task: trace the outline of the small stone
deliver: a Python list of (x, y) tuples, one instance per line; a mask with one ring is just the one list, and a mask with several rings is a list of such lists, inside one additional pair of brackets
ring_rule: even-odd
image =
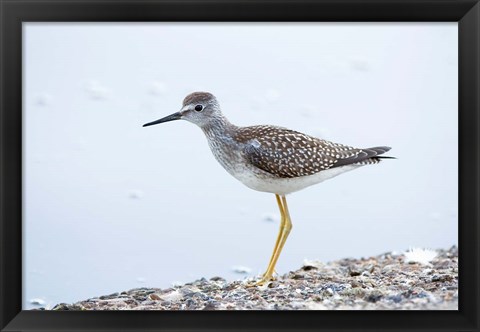
[(362, 287), (361, 286), (361, 284), (357, 281), (354, 280), (350, 283), (352, 288)]
[(450, 281), (454, 278), (450, 275), (446, 275), (444, 274), (442, 275), (433, 275), (431, 279), (432, 282), (443, 282)]
[(375, 303), (380, 300), (383, 296), (382, 294), (374, 293), (372, 294), (367, 295), (365, 299), (367, 302), (371, 302)]
[(296, 273), (291, 273), (290, 276), (291, 279), (298, 280), (304, 279), (304, 276), (302, 274)]
[(354, 268), (352, 269), (353, 268), (349, 268), (349, 275), (352, 276), (357, 276), (361, 275), (361, 272), (358, 270)]
[(185, 296), (180, 292), (175, 290), (169, 293), (161, 295), (160, 299), (165, 301), (176, 302), (182, 299)]
[(387, 298), (395, 303), (400, 303), (402, 300), (402, 296), (400, 295), (393, 295), (395, 296), (390, 296)]
[(30, 304), (37, 305), (45, 305), (46, 302), (42, 299), (38, 298), (34, 298), (30, 300)]
[(217, 308), (218, 304), (218, 302), (214, 301), (210, 301), (204, 306), (203, 310), (213, 310)]

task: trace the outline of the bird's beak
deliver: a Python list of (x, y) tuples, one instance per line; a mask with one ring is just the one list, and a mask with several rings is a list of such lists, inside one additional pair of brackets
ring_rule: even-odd
[(181, 119), (183, 114), (181, 112), (177, 112), (172, 114), (158, 120), (144, 124), (143, 127), (145, 127), (161, 123), (166, 122), (177, 120)]

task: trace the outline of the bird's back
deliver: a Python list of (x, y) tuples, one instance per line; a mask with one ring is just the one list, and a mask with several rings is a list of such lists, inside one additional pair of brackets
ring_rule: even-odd
[(235, 132), (234, 139), (244, 145), (243, 153), (245, 158), (254, 166), (279, 178), (291, 178), (307, 176), (341, 166), (370, 164), (379, 162), (378, 156), (388, 151), (390, 147), (379, 147), (364, 149), (355, 148), (310, 136), (299, 132), (281, 127), (264, 125), (266, 126), (259, 126), (240, 127)]

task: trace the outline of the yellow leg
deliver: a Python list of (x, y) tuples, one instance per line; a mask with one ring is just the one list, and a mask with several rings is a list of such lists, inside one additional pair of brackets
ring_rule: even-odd
[(278, 204), (281, 212), (282, 218), (280, 229), (276, 244), (270, 262), (266, 271), (260, 280), (256, 282), (256, 285), (262, 285), (269, 281), (273, 279), (274, 269), (284, 245), (291, 230), (292, 226), (287, 204), (285, 196), (281, 196), (281, 202), (278, 195), (276, 195)]
[(276, 241), (269, 264), (267, 270), (267, 271), (271, 269), (274, 258), (283, 234), (283, 230), (285, 222), (285, 215), (283, 205), (280, 196), (276, 194), (277, 203), (279, 207), (281, 215), (279, 230)]
[(284, 233), (278, 249), (278, 255), (275, 261), (274, 265), (276, 264), (276, 260), (278, 260), (279, 255), (282, 250), (285, 243), (290, 232), (292, 228), (292, 224), (285, 196), (282, 196), (283, 205), (284, 209), (285, 217), (286, 219), (284, 227)]

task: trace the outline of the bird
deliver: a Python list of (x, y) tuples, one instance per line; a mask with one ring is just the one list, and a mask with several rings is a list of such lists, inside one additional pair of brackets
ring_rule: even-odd
[(267, 269), (253, 285), (262, 286), (274, 280), (275, 267), (292, 227), (291, 219), (285, 195), (293, 193), (341, 174), (366, 165), (377, 164), (384, 158), (395, 158), (382, 155), (391, 149), (388, 145), (369, 148), (357, 148), (329, 141), (282, 127), (272, 125), (238, 126), (231, 123), (223, 114), (217, 98), (209, 92), (193, 92), (185, 97), (180, 111), (143, 125), (145, 127), (176, 120), (185, 120), (197, 125), (204, 133), (214, 157), (228, 173), (251, 189), (262, 192), (273, 193), (280, 211), (280, 227)]

